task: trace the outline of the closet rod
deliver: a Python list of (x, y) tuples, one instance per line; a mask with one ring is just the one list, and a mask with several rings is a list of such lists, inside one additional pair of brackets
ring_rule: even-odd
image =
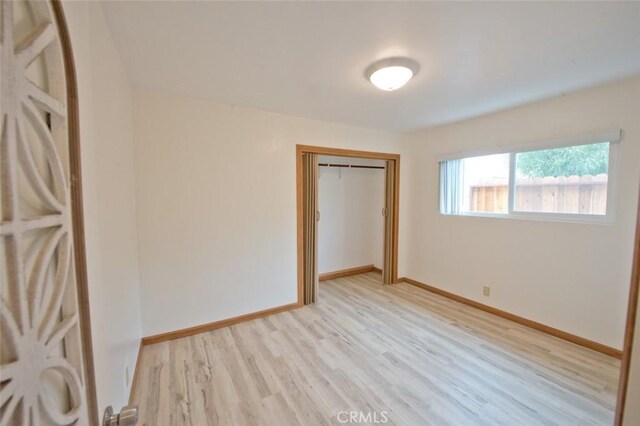
[(319, 163), (318, 166), (323, 167), (333, 167), (354, 168), (375, 169), (385, 169), (385, 166), (373, 166), (361, 165), (339, 164)]

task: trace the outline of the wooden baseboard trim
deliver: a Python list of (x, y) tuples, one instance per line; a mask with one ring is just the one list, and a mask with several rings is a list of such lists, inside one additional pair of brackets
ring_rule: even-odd
[(141, 356), (144, 344), (143, 343), (143, 339), (140, 339), (140, 342), (137, 356), (136, 361), (134, 368), (134, 372), (131, 384), (130, 391), (129, 399), (128, 401), (129, 405), (133, 405), (133, 397), (135, 389), (136, 388), (139, 375), (140, 366), (141, 362)]
[(202, 333), (236, 324), (271, 315), (295, 309), (304, 306), (298, 303), (293, 303), (260, 311), (226, 319), (196, 326), (170, 332), (150, 336), (142, 338), (143, 346), (154, 344)]
[(405, 282), (409, 284), (453, 300), (484, 311), (520, 324), (589, 349), (620, 359), (622, 358), (622, 351), (591, 340), (574, 335), (569, 333), (525, 318), (481, 303), (420, 282), (406, 277), (398, 278), (398, 283)]
[(371, 264), (372, 265), (366, 265), (364, 266), (351, 268), (327, 273), (319, 274), (318, 281), (325, 281), (364, 273), (373, 272), (375, 271), (380, 272), (380, 269)]

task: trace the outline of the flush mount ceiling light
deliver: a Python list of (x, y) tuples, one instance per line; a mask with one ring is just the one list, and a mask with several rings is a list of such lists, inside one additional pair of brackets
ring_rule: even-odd
[(414, 60), (407, 58), (395, 57), (378, 60), (365, 69), (365, 77), (373, 84), (380, 89), (386, 91), (393, 91), (405, 85), (419, 70), (419, 64)]

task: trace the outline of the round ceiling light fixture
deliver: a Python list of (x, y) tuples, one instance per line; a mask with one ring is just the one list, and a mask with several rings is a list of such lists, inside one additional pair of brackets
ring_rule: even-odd
[(386, 91), (393, 91), (405, 85), (419, 70), (419, 64), (414, 60), (408, 58), (398, 57), (393, 57), (377, 61), (370, 65), (365, 71), (365, 77), (373, 84), (380, 89)]

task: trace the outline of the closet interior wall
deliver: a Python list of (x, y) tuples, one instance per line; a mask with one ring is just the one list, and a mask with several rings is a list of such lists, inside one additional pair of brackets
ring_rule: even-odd
[[(356, 158), (320, 156), (318, 161), (320, 165), (318, 172), (318, 206), (320, 213), (320, 220), (318, 224), (318, 272), (321, 274), (370, 265), (383, 268), (384, 220), (382, 213), (385, 203), (385, 162), (381, 160), (371, 160)], [(355, 165), (368, 167), (339, 167), (339, 165)], [(330, 164), (329, 168), (323, 164)]]

